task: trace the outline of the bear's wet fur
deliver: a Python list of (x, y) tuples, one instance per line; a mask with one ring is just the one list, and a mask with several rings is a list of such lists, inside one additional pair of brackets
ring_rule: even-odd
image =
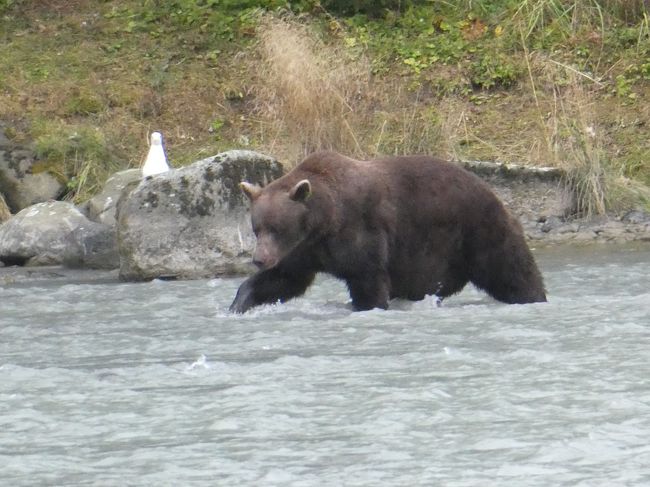
[(252, 307), (265, 303), (283, 302), (303, 294), (319, 272), (328, 273), (346, 281), (355, 310), (387, 308), (390, 298), (420, 300), (432, 293), (442, 298), (458, 293), (469, 281), (498, 300), (507, 303), (528, 303), (546, 301), (542, 277), (525, 240), (521, 226), (484, 181), (457, 165), (427, 156), (387, 157), (371, 161), (358, 161), (333, 152), (318, 152), (309, 156), (290, 172), (262, 188), (244, 182), (240, 185), (251, 202), (251, 219), (257, 242), (253, 257), (260, 270), (241, 285), (230, 309), (235, 312), (244, 312)]

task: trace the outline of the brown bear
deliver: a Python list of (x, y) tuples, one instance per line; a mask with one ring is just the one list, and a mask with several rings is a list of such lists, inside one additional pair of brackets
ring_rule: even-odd
[(485, 182), (457, 165), (427, 156), (387, 157), (371, 161), (358, 161), (333, 152), (319, 152), (309, 156), (290, 172), (262, 188), (243, 182), (241, 187), (250, 200), (252, 226), (257, 239), (252, 261), (261, 269), (241, 285), (230, 308), (233, 312), (244, 312), (252, 307), (265, 303), (283, 302), (303, 294), (319, 272), (328, 273), (346, 282), (355, 311), (386, 307), (392, 297), (418, 301), (433, 293), (441, 298), (456, 294), (469, 282), (504, 303), (526, 303), (546, 301), (543, 280), (525, 240), (519, 222), (511, 216)]

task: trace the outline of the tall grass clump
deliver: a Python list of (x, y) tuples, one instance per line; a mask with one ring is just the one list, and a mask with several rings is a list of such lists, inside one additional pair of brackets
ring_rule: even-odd
[[(604, 215), (611, 211), (620, 211), (639, 206), (647, 207), (650, 202), (650, 189), (643, 184), (625, 177), (612, 161), (606, 147), (609, 135), (597, 118), (595, 110), (596, 96), (594, 87), (590, 80), (582, 77), (573, 70), (563, 76), (569, 81), (553, 86), (552, 93), (552, 100), (535, 100), (541, 108), (543, 103), (548, 112), (544, 113), (540, 112), (540, 123), (547, 151), (545, 159), (564, 171), (563, 183), (573, 202), (573, 211), (576, 215), (588, 217), (596, 215)], [(546, 67), (547, 75), (563, 67), (556, 65)]]
[(52, 173), (65, 182), (67, 191), (66, 198), (79, 203), (96, 193), (109, 175), (120, 167), (108, 145), (106, 139), (101, 131), (92, 127), (82, 125), (76, 126), (61, 125), (50, 123), (42, 123), (36, 129), (35, 152), (39, 162), (36, 166), (37, 170), (46, 170)]
[(347, 57), (342, 47), (325, 44), (306, 26), (294, 20), (266, 17), (261, 20), (259, 28), (259, 51), (261, 62), (258, 72), (258, 111), (272, 123), (275, 134), (272, 138), (271, 145), (276, 142), (276, 138), (283, 134), (299, 147), (299, 152), (304, 154), (321, 149), (333, 149), (355, 155), (363, 154), (355, 128), (360, 110), (356, 109), (361, 103), (367, 88), (367, 72), (364, 62)]
[(294, 146), (297, 158), (319, 149), (331, 149), (356, 157), (365, 158), (388, 154), (440, 153), (442, 136), (440, 112), (425, 100), (422, 90), (405, 87), (403, 79), (371, 79), (369, 64), (362, 51), (335, 42), (325, 44), (313, 29), (292, 17), (279, 18), (267, 16), (261, 20), (258, 32), (260, 61), (255, 89), (258, 112), (272, 128), (268, 143), (272, 152), (277, 145)]
[(368, 123), (368, 129), (370, 136), (367, 144), (369, 156), (389, 155), (431, 154), (442, 155), (447, 148), (448, 143), (444, 140), (443, 123), (446, 111), (437, 104), (433, 106), (420, 89), (413, 92), (394, 82), (379, 89), (383, 96), (376, 97), (374, 116)]
[(520, 20), (526, 28), (526, 37), (535, 32), (548, 34), (552, 32), (565, 36), (569, 35), (581, 29), (596, 27), (603, 31), (608, 24), (614, 22), (622, 22), (634, 24), (643, 21), (649, 14), (650, 4), (645, 0), (522, 0), (519, 4), (515, 12), (514, 18)]
[(612, 177), (607, 156), (601, 142), (602, 135), (590, 112), (590, 106), (593, 102), (579, 84), (575, 84), (559, 97), (557, 109), (553, 119), (554, 131), (551, 139), (555, 163), (564, 169), (564, 184), (573, 196), (574, 211), (579, 215), (589, 216), (606, 214)]
[(525, 27), (526, 38), (534, 32), (545, 31), (554, 31), (561, 35), (569, 35), (581, 27), (595, 24), (603, 26), (603, 11), (600, 0), (576, 0), (572, 1), (560, 0), (523, 0), (514, 16), (521, 19)]

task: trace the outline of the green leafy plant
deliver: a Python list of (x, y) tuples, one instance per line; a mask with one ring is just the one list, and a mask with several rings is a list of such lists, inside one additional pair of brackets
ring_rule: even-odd
[(636, 97), (632, 90), (632, 84), (628, 77), (623, 74), (616, 75), (616, 84), (615, 91), (617, 96), (621, 97), (630, 98)]
[(347, 16), (360, 14), (375, 18), (384, 17), (388, 12), (405, 10), (414, 5), (421, 4), (427, 4), (426, 0), (303, 0), (299, 1), (287, 2), (292, 6), (301, 10), (308, 10), (323, 9), (334, 14)]
[(473, 86), (484, 89), (498, 88), (506, 88), (513, 85), (517, 80), (520, 75), (520, 69), (510, 60), (504, 56), (496, 56), (485, 54), (477, 61), (472, 63), (470, 71), (470, 79)]
[(17, 4), (20, 3), (20, 0), (0, 0), (0, 14), (8, 10), (13, 7)]
[(65, 106), (65, 113), (68, 115), (86, 115), (97, 114), (106, 109), (104, 102), (97, 94), (89, 92), (81, 92), (76, 89), (66, 101)]
[(210, 131), (213, 135), (215, 140), (220, 140), (222, 136), (221, 132), (225, 125), (225, 121), (220, 119), (214, 119), (210, 125)]

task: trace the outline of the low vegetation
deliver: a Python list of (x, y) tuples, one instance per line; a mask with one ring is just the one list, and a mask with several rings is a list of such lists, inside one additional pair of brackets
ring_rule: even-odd
[(9, 123), (9, 135), (19, 141), (33, 142), (41, 161), (37, 169), (52, 171), (67, 182), (70, 197), (80, 201), (95, 191), (111, 171), (140, 164), (146, 153), (148, 133), (162, 130), (172, 164), (181, 165), (228, 148), (247, 147), (274, 154), (289, 164), (317, 148), (334, 148), (360, 158), (389, 153), (433, 153), (454, 158), (495, 160), (566, 168), (566, 182), (576, 196), (576, 211), (588, 215), (650, 204), (650, 139), (647, 135), (650, 115), (650, 6), (645, 0), (461, 0), (441, 2), (426, 0), (339, 1), (221, 0), (144, 0), (0, 0), (0, 119)]

